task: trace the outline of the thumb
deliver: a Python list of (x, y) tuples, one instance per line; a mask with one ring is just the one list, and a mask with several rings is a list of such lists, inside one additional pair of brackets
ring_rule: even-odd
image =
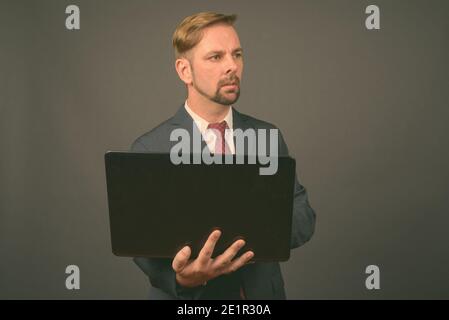
[(172, 267), (175, 272), (178, 273), (183, 269), (184, 269), (188, 262), (191, 255), (191, 250), (189, 246), (185, 246), (184, 248), (179, 251), (176, 255), (173, 260)]

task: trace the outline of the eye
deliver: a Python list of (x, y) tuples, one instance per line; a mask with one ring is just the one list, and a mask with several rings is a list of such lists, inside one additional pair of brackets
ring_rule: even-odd
[(235, 57), (238, 58), (242, 58), (243, 56), (244, 55), (240, 52), (236, 52), (238, 53), (235, 53)]
[(220, 55), (214, 55), (210, 57), (210, 60), (213, 60), (218, 61), (220, 59)]

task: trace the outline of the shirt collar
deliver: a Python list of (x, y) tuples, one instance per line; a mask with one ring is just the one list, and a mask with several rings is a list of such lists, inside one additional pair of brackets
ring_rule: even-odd
[[(186, 110), (193, 119), (195, 123), (199, 129), (202, 135), (203, 134), (204, 134), (208, 127), (210, 123), (201, 117), (197, 114), (188, 106), (187, 102), (186, 100), (184, 106)], [(233, 109), (231, 105), (227, 114), (222, 121), (226, 121), (227, 125), (228, 125), (229, 129), (233, 130)]]

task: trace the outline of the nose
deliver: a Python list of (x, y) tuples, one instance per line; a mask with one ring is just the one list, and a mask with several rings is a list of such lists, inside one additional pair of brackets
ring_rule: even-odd
[(232, 56), (234, 55), (227, 55), (226, 64), (225, 63), (226, 74), (231, 74), (236, 73), (237, 69), (238, 69), (238, 65), (236, 59)]

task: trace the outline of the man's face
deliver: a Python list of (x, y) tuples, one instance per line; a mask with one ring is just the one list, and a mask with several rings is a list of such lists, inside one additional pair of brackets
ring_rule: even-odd
[(219, 24), (208, 27), (203, 30), (203, 36), (201, 40), (191, 51), (190, 59), (192, 70), (192, 84), (194, 89), (203, 96), (219, 104), (228, 106), (234, 103), (238, 100), (240, 93), (240, 81), (243, 69), (243, 54), (239, 39), (235, 29), (231, 26), (223, 24)]

